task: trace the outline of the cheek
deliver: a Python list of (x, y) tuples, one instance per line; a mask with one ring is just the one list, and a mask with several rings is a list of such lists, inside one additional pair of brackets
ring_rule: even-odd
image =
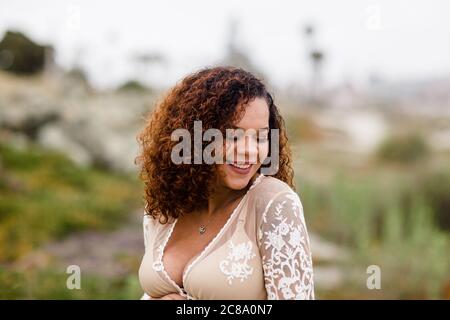
[(257, 159), (261, 162), (268, 156), (269, 150), (269, 142), (267, 142), (259, 144), (258, 150), (259, 155), (259, 159)]
[(232, 142), (225, 142), (223, 148), (223, 154), (224, 158), (223, 159), (224, 163), (226, 163), (226, 159), (233, 159), (233, 153), (235, 148), (234, 147), (234, 143)]
[(216, 170), (219, 180), (223, 181), (226, 177), (226, 172), (225, 165), (223, 164), (219, 164), (217, 165), (216, 166)]
[[(222, 149), (219, 150), (223, 152), (223, 159), (224, 163), (226, 163), (226, 159), (233, 159), (233, 152), (235, 152), (235, 144), (232, 142), (225, 142)], [(267, 141), (268, 142), (258, 144), (257, 149), (258, 147), (258, 151), (257, 162), (261, 162), (268, 156), (269, 152), (269, 142)]]

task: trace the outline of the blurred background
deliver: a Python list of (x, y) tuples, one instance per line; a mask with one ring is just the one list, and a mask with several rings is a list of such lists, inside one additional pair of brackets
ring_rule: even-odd
[[(285, 119), (293, 149), (297, 189), (303, 204), (311, 238), (315, 270), (317, 299), (450, 299), (450, 40), (450, 4), (446, 1), (368, 1), (364, 0), (328, 1), (210, 1), (202, 0), (136, 1), (46, 1), (0, 0), (0, 299), (139, 299), (142, 293), (136, 274), (144, 251), (142, 235), (143, 191), (134, 161), (138, 148), (135, 138), (159, 97), (186, 74), (202, 67), (222, 64), (239, 66), (262, 76), (270, 88)], [(81, 290), (68, 290), (66, 267), (77, 264), (81, 269)], [(370, 265), (380, 266), (381, 289), (369, 290), (366, 284)]]

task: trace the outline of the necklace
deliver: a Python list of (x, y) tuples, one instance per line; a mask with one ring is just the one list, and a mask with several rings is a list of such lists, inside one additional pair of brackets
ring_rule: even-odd
[(198, 229), (199, 234), (202, 235), (206, 232), (206, 229), (207, 227), (210, 223), (212, 219), (210, 219), (207, 224), (204, 224), (200, 225), (200, 227)]
[[(200, 235), (202, 235), (206, 232), (207, 228), (206, 230), (207, 227), (210, 223), (212, 219), (210, 219), (207, 224), (203, 224), (199, 226), (198, 231)], [(262, 175), (259, 176), (253, 181), (250, 187), (250, 190), (255, 184), (255, 183)], [(245, 197), (245, 194), (244, 195)]]
[(205, 233), (206, 231), (206, 227), (205, 225), (201, 225), (198, 230), (200, 234), (201, 235)]
[[(218, 215), (218, 213), (214, 213), (213, 215), (206, 224), (201, 224), (198, 229), (199, 234), (202, 235), (207, 231), (207, 226), (212, 222), (214, 217)], [(242, 199), (241, 197), (237, 199)]]

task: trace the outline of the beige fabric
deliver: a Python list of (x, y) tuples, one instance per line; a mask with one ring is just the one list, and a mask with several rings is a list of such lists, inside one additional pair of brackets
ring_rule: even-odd
[(158, 298), (169, 293), (177, 293), (189, 299), (234, 299), (238, 300), (243, 299), (314, 299), (313, 269), (308, 235), (303, 213), (303, 208), (299, 197), (285, 182), (270, 176), (259, 175), (215, 238), (198, 254), (190, 260), (183, 273), (183, 288), (179, 287), (168, 275), (162, 262), (162, 254), (177, 221), (162, 225), (151, 217), (144, 216), (145, 253), (139, 271), (140, 283), (145, 292), (144, 299), (149, 296)]

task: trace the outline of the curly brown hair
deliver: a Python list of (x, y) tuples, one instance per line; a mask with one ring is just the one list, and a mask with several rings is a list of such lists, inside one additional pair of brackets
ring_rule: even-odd
[(256, 98), (264, 98), (269, 106), (269, 129), (279, 129), (279, 166), (275, 177), (285, 182), (294, 190), (291, 154), (284, 122), (277, 107), (262, 81), (243, 69), (231, 67), (216, 67), (203, 69), (187, 76), (175, 85), (156, 106), (154, 110), (150, 115), (144, 128), (137, 136), (137, 140), (141, 148), (140, 154), (136, 157), (135, 163), (140, 166), (140, 177), (145, 185), (145, 213), (156, 219), (161, 223), (166, 223), (170, 217), (176, 218), (206, 206), (211, 189), (211, 183), (216, 177), (216, 166), (209, 164), (176, 164), (171, 161), (171, 149), (179, 142), (171, 140), (171, 135), (174, 130), (181, 128), (188, 130), (193, 138), (194, 121), (202, 121), (202, 130), (217, 128), (223, 133), (241, 118), (246, 104)]

